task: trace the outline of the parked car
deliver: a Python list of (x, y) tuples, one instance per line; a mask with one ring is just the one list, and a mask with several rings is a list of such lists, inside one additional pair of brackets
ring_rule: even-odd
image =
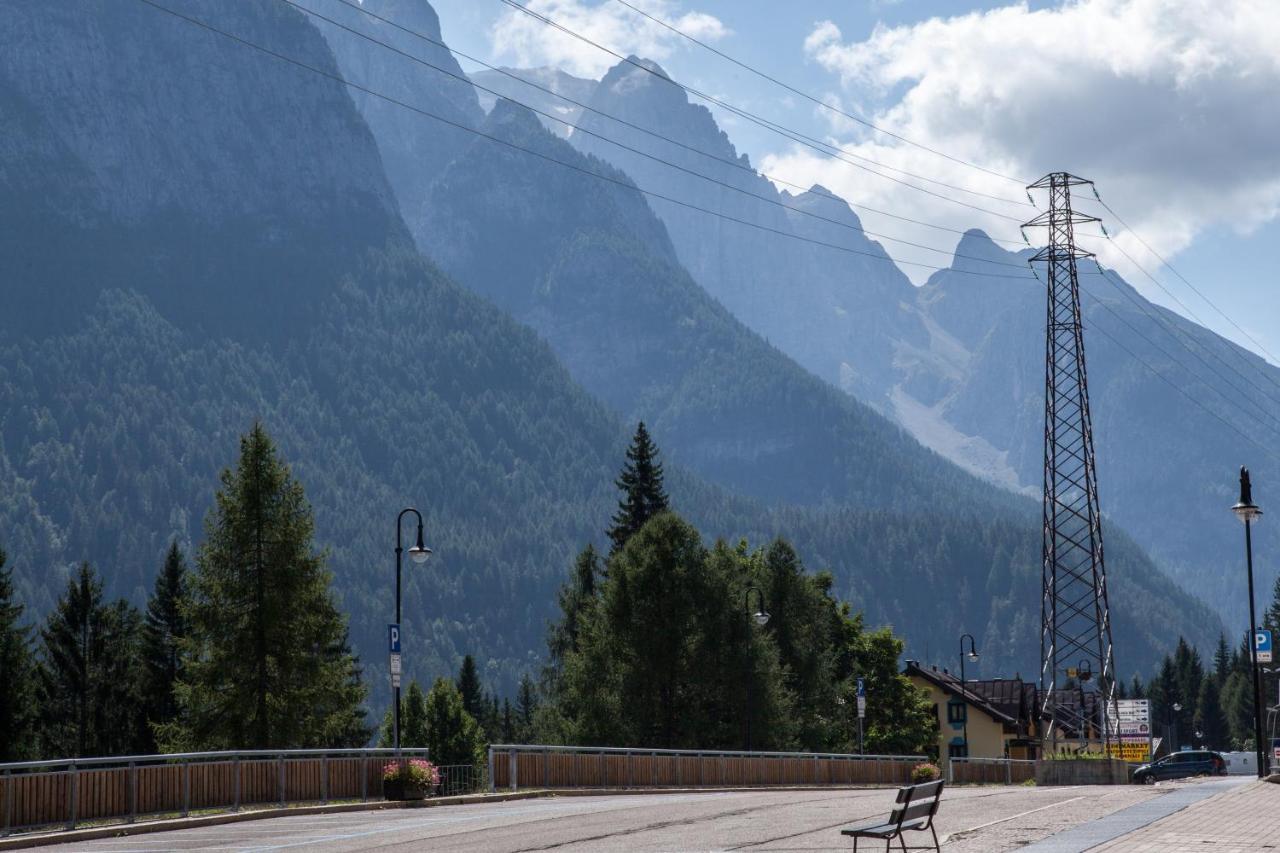
[(1141, 784), (1152, 784), (1160, 780), (1184, 778), (1202, 775), (1227, 775), (1226, 762), (1222, 755), (1216, 752), (1205, 750), (1188, 750), (1174, 753), (1159, 760), (1139, 767), (1133, 771), (1133, 782)]

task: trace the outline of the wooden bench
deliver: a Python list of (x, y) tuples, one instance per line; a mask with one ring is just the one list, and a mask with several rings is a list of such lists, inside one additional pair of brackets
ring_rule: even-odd
[(898, 792), (895, 805), (888, 820), (880, 823), (848, 828), (841, 831), (842, 835), (854, 837), (854, 853), (856, 853), (859, 838), (872, 838), (885, 840), (887, 852), (893, 839), (898, 839), (903, 851), (918, 849), (927, 850), (926, 846), (908, 848), (902, 836), (903, 831), (931, 831), (933, 838), (934, 850), (940, 853), (940, 846), (933, 825), (933, 819), (938, 810), (943, 784), (942, 780), (903, 787)]

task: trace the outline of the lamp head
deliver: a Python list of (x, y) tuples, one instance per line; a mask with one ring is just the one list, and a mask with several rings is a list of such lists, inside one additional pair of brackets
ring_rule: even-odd
[(968, 654), (968, 657), (971, 662), (979, 660), (979, 653), (974, 649), (972, 647)]
[(1242, 466), (1240, 470), (1240, 497), (1238, 503), (1233, 506), (1232, 510), (1242, 522), (1249, 522), (1256, 521), (1262, 514), (1261, 509), (1252, 501), (1250, 476), (1247, 468)]
[(760, 610), (755, 613), (753, 617), (758, 626), (764, 627), (770, 619), (770, 614), (762, 610)]
[(420, 522), (417, 531), (417, 540), (415, 545), (410, 548), (408, 552), (413, 562), (420, 564), (425, 563), (432, 553), (431, 549), (427, 548), (424, 543), (423, 536), (423, 527)]

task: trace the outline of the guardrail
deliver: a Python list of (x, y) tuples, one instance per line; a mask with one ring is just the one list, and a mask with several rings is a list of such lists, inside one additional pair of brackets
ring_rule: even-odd
[[(171, 815), (186, 816), (193, 811), (239, 810), (243, 806), (311, 802), (326, 803), (335, 799), (362, 800), (381, 796), (383, 762), (396, 757), (395, 749), (305, 749), (206, 752), (52, 760), (0, 764), (0, 833), (60, 825), (72, 830), (78, 823), (123, 820), (131, 823), (140, 816)], [(403, 757), (428, 757), (426, 749), (402, 749)]]
[(924, 756), (858, 755), (848, 754), (645, 749), (497, 744), (490, 746), (488, 756), (489, 789), (549, 788), (730, 787), (791, 785), (907, 784), (913, 766), (925, 760)]
[(947, 780), (949, 784), (1020, 784), (1036, 778), (1036, 760), (982, 758), (970, 757), (955, 757), (948, 760)]

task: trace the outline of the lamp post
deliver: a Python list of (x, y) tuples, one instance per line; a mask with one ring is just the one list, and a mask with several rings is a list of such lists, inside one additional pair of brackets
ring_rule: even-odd
[(1258, 777), (1263, 779), (1266, 774), (1266, 753), (1262, 743), (1263, 733), (1260, 676), (1257, 659), (1256, 636), (1257, 627), (1255, 607), (1251, 539), (1251, 524), (1262, 516), (1262, 510), (1252, 502), (1250, 476), (1247, 468), (1242, 466), (1240, 470), (1240, 499), (1231, 509), (1244, 524), (1245, 532), (1249, 610), (1249, 621), (1248, 644), (1253, 682), (1254, 702), (1255, 745)]
[[(409, 554), (414, 563), (420, 564), (425, 563), (432, 551), (424, 545), (423, 535), (424, 531), (422, 515), (416, 508), (407, 507), (398, 514), (396, 525), (396, 541), (395, 624), (399, 626), (401, 619), (401, 594), (402, 558), (403, 550), (401, 536), (402, 521), (405, 515), (411, 513), (417, 517), (417, 531), (416, 544), (409, 549)], [(393, 676), (393, 746), (398, 756), (400, 752), (400, 692), (399, 679)]]
[[(964, 702), (963, 737), (964, 757), (969, 758), (967, 731), (968, 708), (965, 670), (965, 663), (966, 657), (970, 660), (977, 661), (979, 656), (975, 646), (975, 641), (972, 635), (965, 633), (960, 636), (960, 662), (962, 697)], [(969, 650), (967, 656), (964, 651), (966, 638), (969, 642)]]
[(1180, 749), (1177, 736), (1177, 714), (1181, 712), (1183, 706), (1180, 703), (1176, 702), (1171, 705), (1170, 724), (1171, 731), (1170, 738), (1170, 755)]
[[(752, 586), (745, 589), (744, 600), (744, 609), (752, 618), (757, 626), (763, 627), (768, 623), (770, 616), (766, 610), (762, 592), (758, 587)], [(754, 673), (748, 671), (746, 681), (746, 742), (745, 747), (747, 752), (751, 752), (751, 729), (752, 703), (751, 684)], [(750, 604), (751, 594), (754, 590), (757, 597), (757, 607), (753, 614)]]

